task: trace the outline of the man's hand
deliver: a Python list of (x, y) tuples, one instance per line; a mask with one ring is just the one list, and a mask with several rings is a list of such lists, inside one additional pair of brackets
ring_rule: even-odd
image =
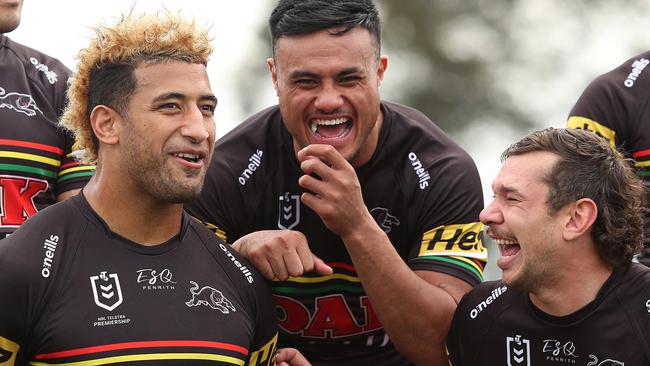
[[(344, 239), (348, 236), (361, 228), (363, 224), (374, 223), (373, 219), (364, 203), (359, 182), (354, 169), (334, 147), (327, 145), (312, 144), (299, 151), (297, 155), (301, 168), (306, 174), (299, 179), (299, 185), (312, 193), (303, 193), (301, 197), (302, 202), (316, 212), (321, 218), (328, 229)], [(312, 172), (322, 179), (311, 176)]]
[(279, 349), (275, 357), (275, 361), (277, 366), (312, 366), (301, 353), (297, 350), (293, 348), (283, 348)]
[(308, 245), (306, 238), (301, 232), (289, 230), (264, 230), (254, 232), (244, 236), (233, 243), (232, 247), (251, 262), (264, 277), (270, 280), (274, 279), (285, 280), (290, 276), (299, 276), (305, 273), (314, 271), (323, 275), (333, 274), (333, 269), (312, 253)]

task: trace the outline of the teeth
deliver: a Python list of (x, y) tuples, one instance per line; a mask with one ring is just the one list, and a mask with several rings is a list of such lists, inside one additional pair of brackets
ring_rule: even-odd
[(175, 156), (188, 160), (190, 160), (195, 161), (199, 159), (199, 156), (194, 154), (186, 153), (176, 153)]
[(513, 240), (507, 239), (494, 239), (495, 242), (500, 245), (511, 245), (518, 244), (518, 242)]
[(311, 128), (312, 132), (316, 132), (317, 129), (319, 125), (335, 125), (343, 123), (344, 123), (348, 120), (345, 118), (337, 118), (339, 119), (327, 120), (322, 119), (314, 120), (311, 123)]

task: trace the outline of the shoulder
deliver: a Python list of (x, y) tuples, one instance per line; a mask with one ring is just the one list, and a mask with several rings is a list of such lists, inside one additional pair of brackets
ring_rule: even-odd
[(482, 317), (489, 317), (499, 312), (499, 310), (511, 304), (511, 296), (516, 290), (510, 288), (500, 281), (490, 281), (484, 282), (478, 285), (469, 292), (461, 299), (456, 312), (456, 318), (468, 321), (478, 319)]
[(231, 278), (235, 282), (241, 282), (247, 287), (255, 288), (260, 286), (265, 287), (264, 280), (250, 263), (229, 245), (217, 236), (208, 228), (196, 219), (190, 218), (190, 227), (199, 237), (205, 246), (222, 268)]
[(75, 209), (69, 200), (47, 207), (29, 219), (8, 237), (0, 241), (0, 268), (7, 277), (15, 276), (22, 277), (26, 280), (40, 282), (47, 282), (60, 266), (64, 249), (69, 243), (70, 233), (80, 227), (79, 223), (73, 219)]
[(5, 46), (23, 63), (26, 72), (33, 79), (41, 81), (45, 87), (56, 85), (61, 85), (65, 86), (67, 79), (70, 75), (71, 71), (57, 59), (37, 50), (13, 41), (7, 37)]

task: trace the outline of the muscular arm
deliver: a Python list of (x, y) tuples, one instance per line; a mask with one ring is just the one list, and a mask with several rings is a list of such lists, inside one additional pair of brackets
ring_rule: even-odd
[[(312, 192), (303, 194), (302, 201), (319, 215), (327, 227), (341, 237), (367, 294), (379, 319), (398, 350), (418, 365), (448, 365), (445, 351), (445, 341), (457, 303), (462, 295), (472, 287), (460, 279), (441, 273), (411, 270), (399, 255), (387, 236), (376, 223), (364, 204), (359, 184), (354, 170), (331, 146), (311, 145), (298, 153), (302, 169), (306, 174), (298, 181), (302, 187)], [(309, 173), (316, 173), (322, 180), (311, 177)]]

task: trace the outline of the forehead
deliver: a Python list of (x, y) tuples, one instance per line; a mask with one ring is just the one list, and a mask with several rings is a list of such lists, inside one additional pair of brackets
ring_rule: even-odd
[(537, 151), (508, 157), (494, 181), (492, 187), (495, 193), (499, 193), (505, 191), (516, 191), (522, 194), (539, 194), (540, 190), (545, 191), (548, 187), (544, 179), (559, 159), (558, 155), (548, 152)]
[(155, 94), (172, 91), (179, 92), (189, 95), (200, 95), (211, 94), (210, 86), (206, 68), (204, 65), (200, 64), (189, 63), (181, 61), (163, 61), (165, 62), (147, 63), (143, 64), (135, 68), (134, 72), (134, 76), (137, 86), (135, 93), (148, 93)]
[(341, 35), (332, 34), (333, 29), (327, 29), (304, 35), (283, 36), (276, 42), (275, 51), (276, 62), (282, 67), (305, 68), (315, 68), (326, 63), (330, 66), (332, 62), (337, 61), (343, 65), (367, 63), (368, 60), (374, 60), (376, 53), (376, 43), (367, 29), (360, 27), (356, 27)]

